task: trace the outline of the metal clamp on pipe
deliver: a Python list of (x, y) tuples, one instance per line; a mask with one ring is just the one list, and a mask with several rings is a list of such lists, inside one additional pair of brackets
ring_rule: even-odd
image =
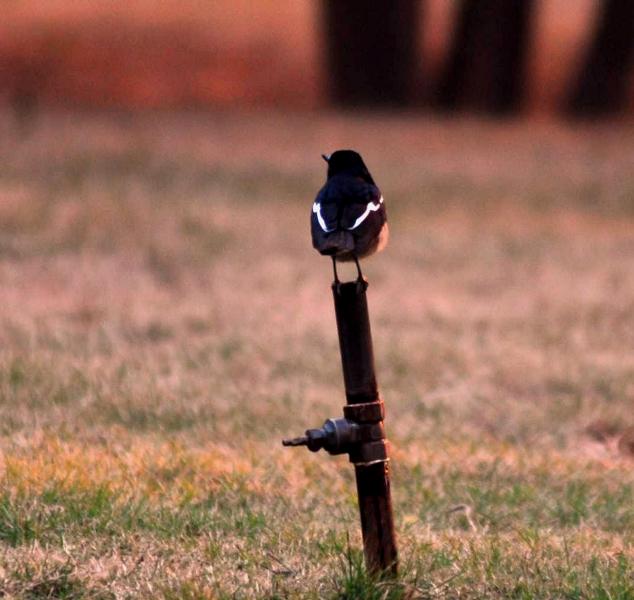
[(315, 452), (323, 449), (332, 455), (349, 454), (350, 462), (356, 465), (367, 465), (388, 461), (387, 446), (383, 424), (384, 409), (383, 400), (353, 405), (345, 405), (344, 410), (344, 418), (327, 419), (321, 428), (306, 430), (305, 435), (297, 438), (283, 440), (283, 446), (298, 446), (305, 445), (310, 451)]
[(350, 462), (358, 466), (369, 465), (388, 461), (388, 443), (386, 439), (383, 421), (385, 414), (383, 401), (379, 397), (377, 401), (355, 404), (344, 405), (344, 416), (359, 425), (363, 433), (361, 443), (349, 450)]

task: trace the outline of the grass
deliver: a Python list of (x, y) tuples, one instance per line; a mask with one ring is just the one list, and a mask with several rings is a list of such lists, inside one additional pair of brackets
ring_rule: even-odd
[[(434, 121), (403, 115), (150, 114), (128, 115), (42, 113), (26, 138), (19, 135), (7, 113), (0, 120), (0, 595), (19, 598), (515, 598), (634, 599), (634, 480), (631, 455), (618, 438), (633, 423), (634, 341), (633, 131), (628, 126), (572, 129), (545, 123), (499, 125), (485, 122)], [(396, 581), (374, 580), (363, 568), (353, 472), (345, 460), (280, 448), (280, 440), (340, 414), (343, 394), (330, 289), (330, 266), (309, 247), (308, 208), (324, 174), (319, 154), (343, 145), (361, 149), (387, 198), (392, 234), (389, 250), (366, 263), (378, 375), (388, 409), (387, 428), (392, 445), (393, 494), (402, 568)]]

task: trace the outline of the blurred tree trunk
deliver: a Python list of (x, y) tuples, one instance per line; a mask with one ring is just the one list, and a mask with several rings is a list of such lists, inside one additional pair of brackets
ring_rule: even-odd
[(437, 98), (439, 107), (448, 110), (464, 107), (472, 107), (498, 114), (513, 112), (519, 108), (524, 94), (526, 56), (529, 42), (531, 16), (535, 5), (534, 0), (465, 0), (458, 6), (455, 28), (446, 65), (440, 79)]
[(623, 107), (627, 93), (628, 77), (634, 52), (634, 0), (604, 0), (601, 4), (601, 9), (596, 30), (583, 66), (573, 87), (567, 106), (568, 112), (574, 115), (587, 116), (614, 113)]
[(327, 70), (331, 98), (338, 104), (352, 106), (404, 105), (410, 102), (415, 88), (414, 83), (417, 65), (420, 0), (323, 0), (323, 24), (326, 44)]

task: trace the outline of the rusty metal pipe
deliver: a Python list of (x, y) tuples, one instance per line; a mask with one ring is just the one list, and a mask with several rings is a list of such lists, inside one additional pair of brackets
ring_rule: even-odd
[[(366, 293), (368, 283), (364, 280), (332, 285), (345, 388), (348, 405), (380, 402), (375, 372), (373, 348)], [(376, 574), (397, 572), (397, 551), (391, 499), (389, 464), (386, 439), (373, 443), (382, 445), (383, 454), (365, 463), (355, 461), (351, 452), (351, 460), (354, 461), (366, 565), (369, 571)], [(349, 406), (344, 414), (354, 413), (353, 407)], [(380, 423), (382, 427), (383, 405), (381, 401)]]
[(366, 466), (355, 465), (355, 472), (361, 521), (366, 567), (370, 573), (396, 575), (398, 568), (398, 558), (391, 500), (389, 462), (380, 462)]
[(365, 280), (345, 283), (333, 282), (333, 293), (347, 403), (343, 408), (344, 418), (327, 419), (321, 428), (306, 430), (304, 436), (283, 440), (283, 446), (305, 446), (314, 453), (324, 448), (331, 455), (348, 454), (355, 468), (365, 559), (368, 571), (376, 575), (389, 575), (397, 573), (397, 552), (391, 501), (388, 447), (383, 424), (384, 414), (384, 404), (379, 395), (374, 368), (373, 350), (366, 294), (367, 284)]
[(361, 280), (357, 282), (336, 283), (332, 286), (346, 395), (348, 404), (372, 402), (378, 400), (378, 389), (375, 374), (373, 349), (366, 294), (367, 282)]

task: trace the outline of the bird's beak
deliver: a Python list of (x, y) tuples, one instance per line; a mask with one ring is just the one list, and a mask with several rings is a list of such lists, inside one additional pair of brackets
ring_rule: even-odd
[(331, 155), (321, 154), (323, 155), (321, 155), (323, 159), (327, 162), (329, 162), (330, 158)]

